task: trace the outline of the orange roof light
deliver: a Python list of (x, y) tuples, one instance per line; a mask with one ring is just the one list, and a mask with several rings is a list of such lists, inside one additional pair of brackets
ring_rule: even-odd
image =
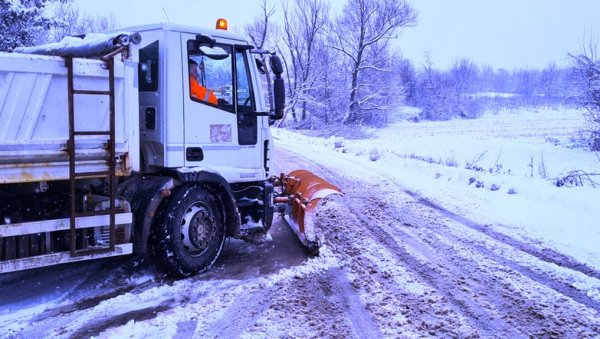
[(219, 30), (227, 30), (228, 28), (227, 20), (223, 18), (219, 18), (216, 23), (216, 29)]

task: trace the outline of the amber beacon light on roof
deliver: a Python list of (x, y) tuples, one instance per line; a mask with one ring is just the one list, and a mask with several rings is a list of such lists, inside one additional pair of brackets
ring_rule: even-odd
[(226, 30), (228, 29), (228, 25), (227, 20), (223, 18), (218, 18), (216, 24), (216, 29), (219, 30)]

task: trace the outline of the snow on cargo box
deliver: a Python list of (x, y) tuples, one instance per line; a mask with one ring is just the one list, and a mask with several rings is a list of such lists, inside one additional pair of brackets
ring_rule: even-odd
[[(69, 131), (68, 80), (65, 59), (61, 57), (11, 53), (0, 53), (0, 183), (18, 183), (69, 179), (69, 158), (68, 151)], [(115, 134), (117, 175), (127, 175), (138, 167), (138, 101), (136, 73), (138, 63), (116, 56), (115, 61)], [(78, 94), (74, 96), (75, 131), (109, 131), (109, 95)], [(78, 170), (89, 172), (106, 171), (107, 136), (97, 135), (78, 135), (75, 140), (75, 158)], [(74, 89), (101, 91), (109, 91), (109, 74), (103, 60), (73, 58)]]

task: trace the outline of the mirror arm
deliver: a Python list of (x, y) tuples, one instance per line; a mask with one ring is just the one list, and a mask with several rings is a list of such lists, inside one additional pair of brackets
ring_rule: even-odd
[(213, 37), (209, 35), (201, 34), (197, 34), (196, 37), (196, 41), (200, 43), (201, 44), (206, 44), (210, 46), (212, 49), (216, 43), (216, 39)]

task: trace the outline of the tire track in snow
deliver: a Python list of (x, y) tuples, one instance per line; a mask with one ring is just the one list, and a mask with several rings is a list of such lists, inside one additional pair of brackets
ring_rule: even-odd
[(344, 271), (339, 268), (331, 268), (325, 273), (332, 292), (330, 299), (336, 300), (345, 310), (346, 317), (350, 322), (355, 334), (359, 338), (377, 338), (383, 336), (374, 322), (371, 316), (367, 311), (349, 282)]
[[(444, 216), (476, 231), (484, 234), (519, 251), (526, 253), (543, 261), (581, 273), (591, 278), (600, 280), (600, 272), (582, 263), (578, 262), (572, 258), (547, 248), (539, 249), (531, 245), (515, 239), (501, 233), (492, 230), (485, 225), (479, 224), (467, 218), (457, 214), (430, 200), (424, 197), (419, 194), (402, 188), (402, 186), (392, 180), (391, 184), (384, 184), (391, 180), (376, 173), (369, 169), (365, 169), (382, 178), (382, 187), (400, 187), (402, 192), (410, 196), (423, 205), (441, 212)], [(552, 278), (548, 278), (549, 284), (565, 292), (566, 295), (581, 300), (582, 304), (600, 311), (599, 309), (600, 303), (590, 298), (583, 293), (573, 289), (571, 285), (556, 280)], [(310, 163), (321, 171), (329, 173), (329, 180), (340, 177), (338, 175), (322, 165), (298, 155), (305, 161)], [(531, 272), (532, 277), (542, 277), (544, 276), (532, 270), (517, 263), (511, 262), (515, 268), (521, 267), (523, 272)], [(352, 166), (363, 167), (359, 164), (353, 163), (345, 159)], [(293, 153), (293, 151), (287, 150), (286, 151)]]
[[(574, 287), (571, 282), (562, 278), (552, 269), (534, 262), (522, 263), (498, 254), (492, 249), (499, 249), (503, 247), (502, 252), (512, 252), (511, 255), (522, 259), (531, 257), (551, 265), (555, 265), (582, 275), (597, 281), (599, 273), (584, 265), (586, 269), (581, 269), (581, 264), (576, 263), (570, 258), (558, 253), (554, 256), (554, 260), (545, 260), (546, 255), (539, 255), (540, 251), (532, 246), (491, 230), (487, 229), (485, 225), (478, 224), (466, 218), (457, 215), (439, 206), (434, 209), (440, 211), (442, 216), (455, 221), (460, 225), (487, 236), (488, 237), (478, 237), (478, 242), (473, 242), (458, 235), (453, 234), (452, 230), (446, 227), (435, 227), (436, 234), (449, 239), (455, 243), (461, 243), (465, 246), (475, 249), (484, 256), (525, 276), (583, 305), (600, 313), (600, 301), (592, 298), (582, 291)], [(574, 265), (562, 264), (566, 261)], [(427, 226), (437, 225), (435, 223), (431, 223)], [(420, 222), (415, 220), (414, 224)], [(494, 241), (500, 243), (495, 245)], [(429, 202), (427, 206), (433, 203)]]
[[(484, 307), (480, 303), (472, 301), (478, 296), (472, 294), (470, 289), (465, 288), (467, 274), (460, 268), (452, 264), (435, 248), (426, 248), (417, 240), (403, 232), (398, 232), (400, 238), (397, 242), (398, 235), (393, 235), (380, 225), (388, 224), (388, 220), (377, 217), (377, 225), (364, 215), (374, 216), (367, 211), (351, 208), (350, 209), (363, 223), (380, 243), (384, 244), (398, 260), (402, 264), (407, 267), (441, 295), (451, 302), (455, 312), (461, 314), (469, 319), (475, 329), (488, 333), (502, 333), (512, 336), (521, 334), (514, 330), (513, 326), (496, 321), (497, 312)], [(428, 262), (423, 262), (412, 254), (413, 250), (427, 258)], [(497, 294), (487, 298), (490, 302), (502, 296)], [(484, 286), (475, 286), (471, 283), (469, 287), (482, 291)], [(464, 265), (468, 262), (461, 258)], [(357, 206), (355, 201), (351, 206)], [(470, 266), (475, 263), (468, 263)]]
[[(369, 197), (367, 199), (361, 198), (362, 204), (357, 201), (351, 202), (348, 206), (361, 206), (351, 210), (376, 237), (383, 244), (394, 253), (403, 264), (419, 274), (421, 278), (432, 286), (454, 304), (458, 306), (461, 313), (475, 321), (477, 328), (489, 333), (519, 334), (513, 328), (517, 328), (522, 334), (537, 335), (568, 335), (574, 331), (584, 336), (598, 331), (599, 327), (597, 319), (588, 324), (580, 319), (580, 315), (576, 308), (571, 306), (566, 309), (548, 311), (546, 306), (535, 297), (541, 293), (535, 285), (526, 290), (522, 291), (513, 283), (517, 277), (512, 267), (520, 268), (519, 264), (495, 255), (489, 256), (490, 252), (482, 247), (474, 247), (470, 244), (453, 237), (449, 242), (461, 243), (481, 257), (482, 263), (462, 254), (453, 246), (443, 246), (435, 237), (445, 237), (436, 228), (434, 233), (427, 231), (427, 226), (419, 228), (422, 232), (412, 236), (406, 232), (396, 228), (387, 227), (384, 225), (400, 224), (393, 204), (383, 207), (386, 203), (375, 201), (379, 198)], [(568, 296), (574, 294), (555, 283), (548, 283), (548, 278), (539, 274), (532, 276), (526, 276), (537, 283), (547, 286), (555, 292)], [(595, 306), (597, 303), (581, 293), (575, 292), (576, 301), (583, 300), (585, 304)], [(427, 261), (419, 260), (407, 249), (417, 252), (425, 257)], [(379, 214), (373, 213), (373, 209), (378, 209)], [(576, 324), (570, 327), (565, 324)]]
[(242, 295), (238, 298), (232, 304), (217, 321), (209, 325), (205, 334), (201, 337), (214, 337), (235, 338), (240, 336), (247, 329), (254, 325), (257, 319), (267, 310), (271, 303), (271, 298), (276, 291), (274, 287), (259, 290), (258, 292), (254, 291)]
[(409, 195), (422, 204), (442, 212), (445, 217), (456, 221), (475, 230), (485, 234), (501, 242), (511, 246), (521, 251), (529, 254), (541, 260), (582, 273), (588, 276), (596, 279), (600, 279), (600, 272), (584, 264), (577, 262), (573, 259), (549, 249), (537, 249), (530, 245), (498, 232), (493, 231), (486, 226), (475, 222), (469, 219), (452, 212), (438, 204), (421, 196), (420, 194), (406, 190), (402, 191)]
[[(457, 299), (444, 288), (440, 288), (442, 281), (440, 276), (430, 274), (430, 268), (412, 265), (416, 260), (401, 246), (392, 239), (391, 235), (382, 233), (379, 225), (388, 222), (380, 219), (364, 217), (368, 214), (353, 207), (367, 205), (373, 202), (365, 203), (365, 194), (369, 194), (372, 190), (360, 187), (361, 192), (353, 196), (348, 187), (356, 187), (359, 183), (346, 182), (347, 186), (341, 185), (345, 194), (345, 199), (350, 199), (354, 201), (343, 201), (344, 206), (357, 221), (372, 233), (375, 232), (375, 238), (381, 243), (406, 267), (410, 268), (413, 272), (447, 299), (452, 301), (452, 311), (463, 316), (471, 328), (479, 330), (484, 329), (509, 333), (514, 332), (510, 326), (501, 326), (484, 321), (488, 317), (485, 310), (477, 305), (470, 305)], [(419, 300), (413, 299), (409, 311), (413, 318), (422, 319), (435, 319), (446, 318), (446, 322), (453, 323), (448, 319), (451, 315), (444, 316), (429, 307), (422, 307)], [(310, 167), (318, 169), (319, 175), (323, 176), (335, 183), (334, 178), (339, 181), (340, 177), (327, 168), (299, 155), (303, 163), (310, 163)], [(387, 288), (398, 294), (403, 294), (397, 287), (388, 285)], [(358, 240), (354, 238), (348, 240), (344, 246), (349, 246), (351, 242)], [(416, 324), (417, 332), (427, 326), (420, 327)], [(363, 248), (357, 247), (360, 252)]]
[[(448, 302), (438, 302), (443, 299), (431, 294), (438, 292), (432, 287), (420, 288), (410, 287), (411, 284), (420, 286), (423, 279), (417, 274), (403, 273), (405, 265), (399, 264), (394, 251), (384, 244), (380, 247), (376, 243), (380, 240), (370, 236), (369, 231), (363, 228), (349, 229), (348, 225), (360, 225), (366, 222), (358, 217), (361, 216), (350, 211), (347, 204), (337, 205), (330, 202), (326, 205), (335, 207), (319, 211), (318, 219), (322, 224), (327, 246), (331, 246), (344, 263), (344, 270), (352, 272), (353, 278), (352, 284), (360, 288), (368, 302), (367, 308), (375, 315), (380, 327), (385, 330), (384, 335), (392, 337), (413, 337), (426, 333), (431, 336), (442, 334), (457, 337), (467, 337), (473, 335), (478, 326), (470, 316), (465, 316), (460, 311), (448, 306)], [(374, 217), (367, 222), (379, 222)], [(420, 281), (414, 284), (415, 277)]]
[[(521, 294), (510, 285), (510, 277), (485, 281), (487, 273), (479, 273), (479, 280), (494, 284), (495, 288), (494, 296), (486, 298), (488, 302), (493, 302), (497, 297), (506, 302), (504, 306), (509, 308), (501, 312), (504, 319), (508, 319), (513, 324), (517, 321), (525, 334), (534, 332), (539, 335), (555, 335), (559, 333), (568, 334), (569, 328), (564, 333), (558, 328), (564, 319), (550, 319), (546, 322), (543, 312), (544, 305), (537, 305), (537, 300), (528, 300), (527, 296)], [(494, 261), (509, 274), (518, 273), (563, 295), (598, 312), (598, 302), (590, 298), (585, 294), (573, 289), (567, 284), (554, 276), (548, 276), (547, 272), (541, 273), (514, 261), (498, 255), (481, 246), (474, 246), (452, 235), (451, 239), (471, 248), (487, 259)], [(542, 255), (530, 246), (509, 237), (493, 232), (467, 219), (452, 213), (414, 193), (405, 191), (422, 205), (441, 212), (444, 216), (456, 221), (498, 242), (514, 248), (514, 250), (523, 252), (545, 262), (555, 263), (559, 265), (587, 275), (593, 278), (599, 274), (595, 271), (576, 263), (570, 258), (558, 254), (550, 258), (546, 255)], [(379, 234), (378, 239), (388, 247), (393, 248), (401, 257), (406, 256), (404, 261), (407, 265), (411, 265), (410, 255), (394, 242), (390, 240), (391, 234)], [(444, 289), (449, 287), (444, 277), (431, 275), (432, 270), (427, 268), (412, 267), (417, 271), (429, 282), (435, 285), (436, 283)], [(465, 315), (481, 319), (481, 315), (476, 313), (486, 314), (478, 305), (470, 305), (466, 298), (455, 300), (457, 305), (463, 304), (463, 311)], [(330, 170), (309, 160), (305, 160), (318, 168), (322, 172), (326, 172), (329, 179), (339, 177)], [(362, 224), (369, 226), (374, 222), (379, 223), (383, 220), (362, 218)], [(353, 206), (372, 205), (371, 202), (365, 204), (364, 199), (358, 199), (349, 205)], [(576, 313), (566, 314), (571, 320), (584, 326), (586, 322), (579, 322)], [(459, 262), (455, 266), (461, 273), (460, 266), (469, 260), (461, 257)], [(554, 329), (545, 332), (543, 324), (554, 325)], [(451, 258), (457, 252), (453, 249), (444, 251)], [(593, 332), (598, 330), (598, 325), (591, 324), (588, 328)], [(487, 326), (491, 329), (498, 325), (482, 323), (483, 329)], [(436, 251), (441, 249), (430, 241), (431, 248)], [(381, 233), (380, 229), (369, 227), (373, 233)], [(515, 311), (528, 316), (514, 317)], [(398, 236), (406, 241), (408, 235), (404, 233)], [(487, 286), (481, 284), (477, 288), (483, 291)], [(360, 217), (362, 211), (356, 211), (354, 215)], [(475, 262), (471, 261), (472, 267), (477, 267)], [(447, 233), (438, 236), (448, 237)], [(452, 296), (448, 294), (448, 299), (452, 300)], [(468, 277), (473, 272), (466, 272)], [(454, 288), (461, 287), (454, 284)], [(437, 232), (443, 229), (438, 227)], [(566, 315), (561, 312), (561, 317)], [(469, 279), (470, 284), (474, 283)], [(472, 308), (476, 310), (474, 314)]]
[[(454, 242), (468, 245), (477, 250), (486, 257), (519, 273), (539, 283), (544, 285), (569, 298), (583, 305), (600, 313), (600, 302), (591, 298), (583, 292), (578, 290), (568, 282), (562, 280), (548, 272), (541, 271), (541, 268), (535, 269), (509, 259), (503, 257), (495, 253), (485, 246), (476, 244), (467, 244), (465, 240), (446, 232), (443, 232), (446, 238), (451, 238)], [(515, 250), (522, 251), (519, 247)], [(579, 270), (572, 270), (581, 273)], [(529, 252), (521, 251), (529, 254)]]
[[(208, 337), (229, 337), (252, 336), (256, 333), (262, 333), (272, 331), (272, 321), (277, 322), (276, 326), (282, 326), (279, 322), (283, 323), (283, 332), (289, 324), (289, 336), (321, 337), (325, 336), (338, 337), (380, 337), (377, 326), (372, 322), (370, 315), (350, 289), (349, 282), (345, 280), (343, 272), (336, 268), (324, 270), (304, 275), (281, 280), (269, 287), (263, 287), (259, 284), (238, 297), (233, 302), (217, 320), (207, 325), (204, 329), (196, 330), (193, 336)], [(197, 327), (186, 323), (184, 327)], [(297, 334), (292, 331), (303, 330)], [(183, 328), (182, 333), (187, 329)]]

